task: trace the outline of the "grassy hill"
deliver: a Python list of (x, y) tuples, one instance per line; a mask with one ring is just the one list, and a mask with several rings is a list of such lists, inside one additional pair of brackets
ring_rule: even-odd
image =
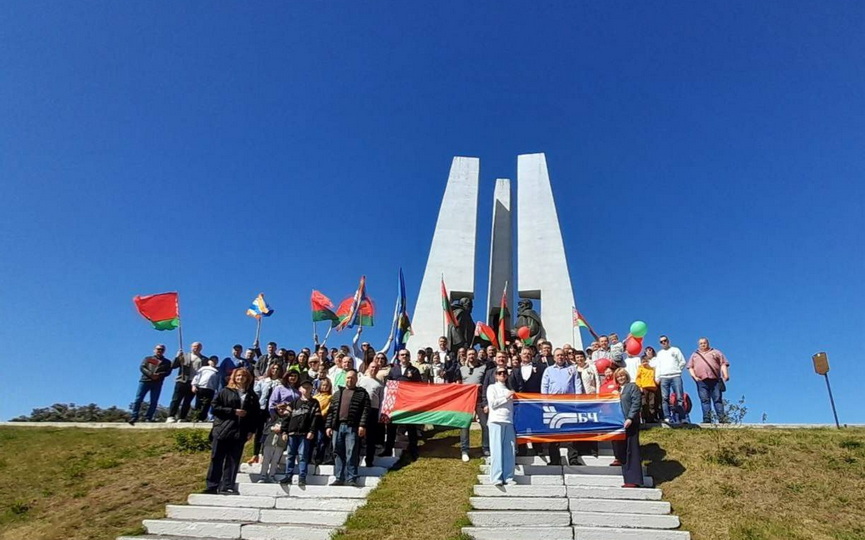
[[(865, 540), (865, 429), (740, 429), (724, 430), (651, 430), (642, 434), (645, 464), (695, 540), (825, 539), (830, 540)], [(198, 439), (178, 445), (175, 437), (191, 436), (189, 430), (131, 430), (1, 427), (0, 432), (0, 540), (36, 539), (55, 540), (111, 539), (120, 534), (141, 532), (141, 518), (162, 517), (166, 503), (183, 503), (190, 492), (202, 489), (209, 453), (183, 453), (179, 450), (192, 448)], [(345, 538), (455, 538), (463, 523), (479, 459), (465, 465), (458, 458), (458, 432), (446, 431), (427, 443), (426, 458), (388, 476), (366, 505), (349, 522)], [(399, 521), (423, 515), (422, 527), (415, 520)]]

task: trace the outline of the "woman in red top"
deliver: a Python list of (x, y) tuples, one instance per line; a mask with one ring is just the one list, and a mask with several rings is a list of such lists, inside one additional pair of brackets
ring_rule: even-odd
[(608, 366), (604, 372), (604, 378), (601, 382), (598, 392), (601, 395), (610, 395), (619, 393), (619, 386), (614, 377), (614, 371), (612, 366)]

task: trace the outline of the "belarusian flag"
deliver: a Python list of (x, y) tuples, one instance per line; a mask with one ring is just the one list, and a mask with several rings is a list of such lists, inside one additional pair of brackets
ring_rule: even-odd
[(492, 345), (498, 349), (499, 347), (497, 339), (495, 330), (490, 326), (482, 322), (476, 322), (475, 336), (480, 338), (488, 342)]
[(179, 315), (178, 292), (170, 292), (145, 296), (135, 296), (133, 300), (138, 311), (142, 316), (150, 321), (156, 330), (173, 330), (179, 326)]
[[(336, 314), (341, 325), (345, 327), (351, 327), (355, 325), (370, 327), (374, 325), (374, 307), (370, 300), (366, 297), (361, 300), (359, 307), (354, 315), (352, 311), (355, 301), (355, 297), (350, 297), (343, 300), (337, 310)], [(355, 320), (354, 325), (350, 321)]]
[(457, 322), (450, 303), (448, 291), (447, 291), (444, 280), (442, 278), (441, 285), (442, 307), (444, 312), (446, 325), (450, 326), (457, 327)]
[(498, 342), (502, 350), (505, 348), (507, 339), (507, 332), (506, 328), (507, 318), (507, 281), (504, 288), (500, 306), (498, 337)]
[(457, 384), (437, 385), (400, 381), (388, 381), (383, 398), (380, 413), (383, 422), (389, 422), (395, 424), (427, 424), (463, 428), (469, 427), (474, 416), (479, 385), (461, 385)]
[(334, 306), (331, 300), (317, 290), (313, 290), (311, 296), (312, 321), (316, 322), (328, 320), (331, 321), (331, 326), (336, 326), (339, 322), (339, 317), (330, 309)]

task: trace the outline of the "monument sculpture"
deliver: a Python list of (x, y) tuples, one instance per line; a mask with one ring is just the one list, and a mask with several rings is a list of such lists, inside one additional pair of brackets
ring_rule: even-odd
[(523, 327), (527, 327), (529, 331), (528, 343), (535, 344), (539, 338), (546, 338), (546, 333), (539, 314), (533, 308), (533, 302), (528, 299), (521, 299), (518, 304), (517, 317), (515, 325), (515, 331)]

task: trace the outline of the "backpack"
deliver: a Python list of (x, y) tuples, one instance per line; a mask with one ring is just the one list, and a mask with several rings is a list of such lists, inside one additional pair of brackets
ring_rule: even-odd
[[(685, 414), (689, 414), (692, 409), (692, 404), (691, 399), (687, 392), (683, 392), (682, 404)], [(675, 393), (671, 393), (669, 397), (669, 405), (675, 407), (677, 400)]]

